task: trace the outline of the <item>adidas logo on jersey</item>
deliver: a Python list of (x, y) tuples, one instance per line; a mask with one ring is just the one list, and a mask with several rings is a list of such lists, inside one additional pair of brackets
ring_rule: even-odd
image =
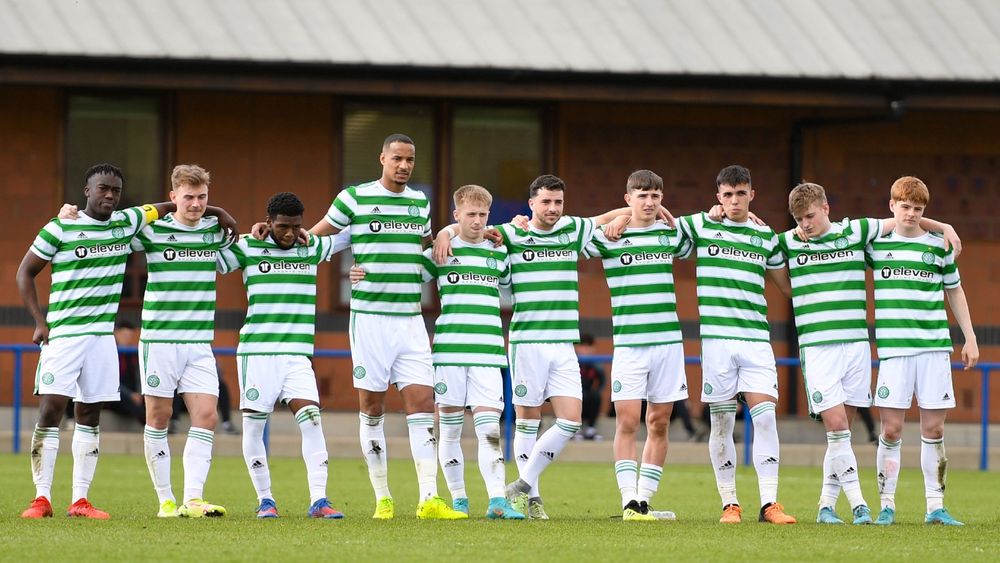
[(727, 460), (726, 462), (719, 466), (719, 470), (733, 469), (734, 465), (731, 460)]
[(268, 256), (271, 254), (268, 249), (265, 248), (262, 252), (262, 255), (266, 255)]
[(885, 259), (889, 260), (893, 259), (893, 254), (890, 252), (886, 254)]
[(768, 458), (762, 461), (762, 465), (774, 464), (778, 464), (779, 462), (777, 458), (773, 457), (768, 457)]
[(462, 464), (456, 459), (452, 459), (450, 460), (444, 464), (444, 467), (456, 467)]
[(371, 211), (371, 213), (376, 214), (380, 214), (381, 212), (379, 208), (379, 207), (375, 206)]
[(453, 258), (450, 263), (452, 265), (459, 265), (461, 264), (460, 260), (456, 257), (457, 258)]
[(535, 244), (535, 239), (534, 241), (533, 237), (529, 237), (523, 242), (526, 244), (531, 244), (531, 245)]
[(176, 242), (177, 240), (177, 238), (172, 234), (168, 236), (167, 241), (170, 242)]
[(623, 246), (633, 246), (633, 244), (630, 240), (626, 239), (623, 243)]
[(88, 238), (85, 234), (84, 232), (80, 232), (78, 236), (77, 235), (77, 239), (86, 239)]
[(714, 238), (717, 239), (724, 239), (724, 237), (722, 233), (721, 232), (717, 232)]

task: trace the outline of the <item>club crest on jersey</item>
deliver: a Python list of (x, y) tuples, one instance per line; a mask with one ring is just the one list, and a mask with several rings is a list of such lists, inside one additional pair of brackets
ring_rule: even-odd
[(408, 215), (412, 217), (417, 217), (419, 214), (419, 210), (417, 206), (415, 205), (412, 205), (408, 206), (407, 211)]
[(493, 269), (497, 269), (497, 264), (498, 266), (497, 260), (491, 256), (487, 258), (486, 264), (488, 268)]
[(570, 240), (568, 234), (564, 233), (560, 233), (558, 236), (558, 240), (560, 244), (568, 244)]
[(303, 246), (300, 246), (296, 248), (296, 255), (303, 258), (307, 256), (308, 252), (307, 248)]
[(116, 238), (120, 238), (124, 237), (125, 233), (125, 232), (124, 228), (120, 227), (116, 227), (112, 229), (112, 236)]
[(835, 240), (834, 244), (835, 248), (839, 249), (843, 249), (847, 247), (848, 245), (848, 240), (844, 237), (840, 237)]
[(659, 244), (662, 246), (668, 246), (669, 244), (669, 237), (665, 234), (660, 234), (657, 239)]
[(930, 265), (935, 263), (935, 255), (930, 252), (924, 252), (921, 257), (922, 260), (925, 264)]
[(756, 247), (761, 247), (763, 244), (762, 238), (757, 235), (754, 235), (750, 237), (750, 244)]
[(202, 237), (203, 242), (208, 243), (212, 243), (214, 240), (214, 235), (211, 233), (204, 233)]

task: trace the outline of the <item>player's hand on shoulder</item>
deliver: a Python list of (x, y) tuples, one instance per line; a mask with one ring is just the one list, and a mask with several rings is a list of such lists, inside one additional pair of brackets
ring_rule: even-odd
[(658, 218), (663, 221), (671, 228), (676, 228), (676, 222), (674, 217), (667, 208), (661, 205), (658, 212)]
[(349, 272), (349, 278), (352, 284), (357, 284), (365, 278), (366, 274), (365, 270), (357, 264), (353, 264)]
[(631, 215), (620, 215), (606, 224), (602, 227), (605, 237), (610, 241), (616, 241), (620, 239), (631, 218)]
[(708, 219), (714, 222), (720, 222), (725, 218), (724, 209), (721, 204), (716, 204), (708, 210), (707, 215)]
[(954, 254), (956, 258), (961, 254), (962, 248), (962, 242), (954, 228), (950, 225), (946, 224), (942, 234), (944, 239), (945, 251), (949, 251), (949, 248), (954, 248)]
[(794, 233), (795, 237), (799, 240), (803, 242), (808, 241), (808, 237), (805, 233), (800, 226), (796, 226)]
[(70, 204), (66, 203), (61, 207), (59, 212), (57, 216), (60, 219), (67, 219), (74, 220), (79, 218), (79, 211), (77, 206)]
[(530, 221), (528, 216), (518, 214), (509, 222), (517, 228), (523, 230), (528, 230), (530, 226)]
[(258, 222), (253, 225), (249, 234), (257, 240), (262, 240), (269, 234), (269, 230), (268, 226), (266, 222)]
[(503, 238), (499, 230), (495, 228), (491, 228), (484, 230), (483, 235), (485, 239), (491, 241), (494, 245), (494, 247), (500, 247), (503, 243)]
[(748, 219), (755, 224), (759, 226), (767, 226), (766, 222), (761, 219), (752, 212), (748, 212)]
[(310, 234), (308, 230), (304, 228), (301, 228), (297, 237), (297, 242), (302, 245), (308, 245), (310, 240)]
[(452, 233), (447, 226), (440, 231), (435, 238), (433, 244), (432, 256), (433, 260), (436, 264), (444, 264), (448, 256), (452, 256), (451, 243)]
[(224, 235), (228, 239), (230, 243), (236, 243), (240, 236), (238, 225), (234, 217), (233, 217), (227, 212), (220, 210), (220, 213), (217, 217), (218, 222), (223, 231)]

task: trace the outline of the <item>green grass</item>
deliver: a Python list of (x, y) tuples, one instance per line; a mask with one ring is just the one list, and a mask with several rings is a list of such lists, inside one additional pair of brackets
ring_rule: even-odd
[[(254, 519), (255, 497), (242, 459), (229, 456), (215, 459), (206, 497), (230, 509), (225, 519), (156, 520), (157, 504), (143, 460), (138, 456), (103, 455), (90, 498), (113, 516), (107, 523), (62, 517), (70, 496), (71, 456), (60, 455), (54, 486), (56, 518), (30, 522), (17, 517), (33, 495), (27, 456), (0, 455), (0, 551), (7, 560), (48, 560), (76, 558), (91, 560), (316, 560), (329, 559), (422, 560), (456, 558), (539, 561), (552, 560), (597, 561), (642, 560), (900, 560), (910, 557), (922, 560), (993, 560), (1000, 551), (999, 474), (952, 470), (949, 475), (947, 504), (955, 516), (969, 524), (964, 528), (925, 527), (921, 522), (924, 510), (922, 475), (916, 470), (903, 470), (897, 501), (900, 524), (890, 528), (840, 526), (824, 528), (814, 524), (820, 470), (782, 467), (779, 499), (801, 524), (781, 527), (756, 523), (756, 483), (752, 469), (740, 468), (739, 489), (746, 519), (740, 526), (724, 526), (717, 523), (720, 508), (709, 466), (667, 466), (655, 507), (677, 511), (679, 522), (627, 523), (612, 518), (620, 502), (610, 464), (555, 463), (543, 477), (542, 490), (551, 521), (497, 522), (484, 519), (485, 491), (474, 465), (467, 466), (468, 489), (473, 505), (474, 519), (460, 522), (425, 522), (414, 519), (416, 486), (412, 462), (392, 462), (389, 480), (396, 499), (397, 518), (388, 522), (372, 522), (373, 499), (363, 463), (359, 460), (331, 460), (330, 491), (334, 504), (348, 515), (344, 521), (315, 521), (303, 517), (308, 503), (304, 469), (299, 458), (272, 459), (273, 489), (283, 518), (269, 522)], [(873, 475), (863, 475), (866, 498), (878, 510)], [(180, 459), (174, 459), (174, 493), (181, 491)], [(843, 518), (848, 514), (843, 497), (838, 510)]]

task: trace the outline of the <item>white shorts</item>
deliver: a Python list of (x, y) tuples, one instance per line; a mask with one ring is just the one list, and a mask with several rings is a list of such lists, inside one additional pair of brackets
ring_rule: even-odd
[(240, 392), (240, 408), (265, 413), (272, 413), (276, 402), (288, 403), (295, 398), (319, 403), (319, 396), (315, 376), (310, 358), (302, 355), (242, 355), (237, 358)]
[(391, 383), (400, 389), (412, 384), (423, 385), (430, 387), (434, 385), (434, 373), (430, 345), (423, 316), (381, 315), (351, 312), (349, 331), (353, 369), (353, 383), (355, 388), (376, 392), (386, 392)]
[(810, 412), (816, 414), (821, 413), (835, 406), (843, 404), (855, 407), (870, 407), (872, 403), (871, 390), (871, 351), (869, 341), (838, 343), (805, 347), (800, 350), (801, 369), (803, 374)]
[(923, 353), (911, 356), (894, 357), (881, 361), (879, 367), (876, 388), (875, 406), (900, 409), (909, 409), (915, 394), (918, 406), (923, 409), (948, 409), (956, 407), (955, 394), (953, 388), (950, 354), (942, 351)]
[(727, 339), (702, 339), (703, 392), (701, 401), (707, 403), (714, 403), (731, 399), (739, 393), (747, 392), (764, 394), (777, 399), (778, 395), (777, 376), (773, 351), (769, 342), (762, 342)]
[(511, 343), (509, 349), (509, 363), (513, 388), (513, 404), (520, 406), (537, 407), (542, 405), (546, 399), (555, 396), (575, 398), (582, 400), (582, 388), (580, 367), (573, 344), (568, 342), (558, 343)]
[(683, 347), (681, 343), (663, 345), (615, 347), (611, 372), (612, 386), (611, 400), (646, 400), (653, 403), (670, 403), (688, 398), (688, 390), (684, 366)]
[(73, 397), (74, 401), (87, 404), (120, 400), (120, 378), (116, 343), (112, 335), (85, 335), (81, 336), (58, 338), (42, 346), (35, 379), (35, 395), (57, 395)]
[(142, 394), (156, 397), (171, 398), (177, 393), (200, 393), (209, 394), (217, 397), (219, 393), (219, 379), (214, 355), (209, 343), (180, 343), (140, 342), (139, 351)]
[(500, 369), (495, 367), (471, 366), (436, 366), (434, 391), (436, 404), (440, 406), (461, 407), (487, 407), (503, 410), (504, 406), (503, 395), (503, 379)]

